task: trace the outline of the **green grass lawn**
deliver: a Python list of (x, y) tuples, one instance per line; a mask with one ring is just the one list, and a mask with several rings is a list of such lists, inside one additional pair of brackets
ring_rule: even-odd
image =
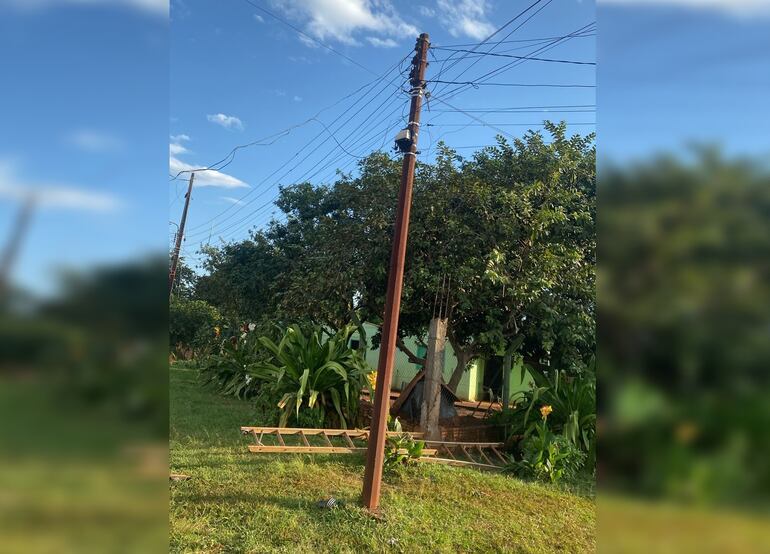
[[(278, 455), (252, 454), (247, 451), (248, 438), (240, 435), (240, 425), (260, 425), (259, 416), (250, 403), (221, 397), (199, 387), (197, 371), (174, 366), (171, 370), (171, 471), (188, 474), (193, 479), (171, 483), (170, 526), (171, 552), (562, 552), (575, 553), (596, 550), (594, 500), (500, 475), (435, 465), (421, 465), (384, 478), (381, 503), (383, 519), (373, 520), (359, 505), (363, 473), (363, 455)], [(333, 496), (344, 503), (334, 511), (316, 508), (317, 500)]]

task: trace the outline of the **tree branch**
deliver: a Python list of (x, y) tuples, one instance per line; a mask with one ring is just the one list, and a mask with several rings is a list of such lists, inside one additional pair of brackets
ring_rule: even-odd
[(415, 354), (406, 346), (401, 337), (396, 337), (396, 343), (397, 347), (404, 353), (405, 353), (410, 362), (415, 364), (424, 366), (426, 362), (426, 358), (420, 358)]

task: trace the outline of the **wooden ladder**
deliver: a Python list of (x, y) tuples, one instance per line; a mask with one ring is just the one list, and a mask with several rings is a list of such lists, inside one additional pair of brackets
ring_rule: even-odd
[[(256, 443), (248, 446), (249, 451), (255, 453), (346, 454), (361, 452), (366, 452), (367, 446), (361, 442), (367, 442), (369, 435), (369, 430), (289, 428), (269, 427), (256, 427), (242, 426), (240, 431), (245, 435), (252, 435)], [(435, 455), (437, 449), (427, 448), (423, 450), (423, 456), (428, 457)], [(412, 438), (421, 439), (423, 433), (408, 433)], [(397, 436), (404, 433), (388, 432), (387, 436)], [(266, 444), (264, 440), (269, 437), (272, 444)]]
[[(494, 470), (501, 470), (509, 461), (501, 452), (504, 446), (503, 442), (464, 442), (442, 441), (425, 441), (426, 445), (436, 448), (437, 456), (421, 458), (420, 461), (432, 463), (440, 463), (462, 467), (473, 467), (479, 469)], [(442, 455), (442, 451), (448, 457), (436, 457)]]

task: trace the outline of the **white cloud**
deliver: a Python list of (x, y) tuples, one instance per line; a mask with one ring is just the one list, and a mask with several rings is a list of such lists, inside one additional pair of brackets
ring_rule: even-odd
[(71, 133), (65, 137), (65, 141), (69, 144), (81, 150), (94, 153), (107, 152), (113, 152), (119, 150), (123, 147), (122, 141), (113, 135), (90, 129), (81, 129)]
[(229, 116), (222, 113), (212, 114), (207, 115), (208, 121), (216, 124), (228, 129), (234, 129), (242, 130), (244, 126), (241, 120), (237, 117), (233, 116)]
[(293, 95), (293, 101), (296, 102), (302, 102), (303, 98), (299, 96), (295, 95), (294, 97)]
[(297, 37), (301, 43), (310, 48), (320, 48), (320, 45), (314, 40), (304, 35), (302, 35), (298, 34)]
[(260, 23), (264, 23), (264, 19), (261, 15), (257, 14), (254, 14), (253, 16), (255, 20), (256, 21)]
[(112, 212), (118, 209), (121, 204), (117, 197), (107, 193), (87, 189), (70, 185), (45, 183), (34, 183), (22, 182), (16, 175), (11, 165), (0, 161), (0, 197), (20, 201), (24, 201), (32, 195), (35, 199), (36, 206), (40, 208), (53, 208), (79, 211), (106, 212)]
[(426, 17), (434, 17), (436, 13), (435, 10), (427, 6), (421, 5), (418, 8), (419, 13), (423, 16)]
[[(250, 186), (239, 179), (231, 175), (215, 170), (203, 170), (199, 171), (195, 171), (196, 177), (194, 182), (195, 186), (203, 187), (236, 188), (247, 188)], [(169, 162), (169, 170), (171, 174), (175, 176), (182, 171), (188, 172), (194, 170), (198, 170), (200, 166), (195, 166), (181, 160), (177, 157), (190, 152), (187, 148), (181, 144), (181, 141), (189, 141), (190, 137), (184, 134), (171, 136), (171, 142), (169, 146), (170, 153)], [(189, 173), (185, 174), (189, 177)]]
[(42, 9), (59, 5), (98, 6), (105, 6), (109, 7), (120, 6), (125, 6), (150, 15), (167, 18), (169, 15), (169, 0), (6, 0), (3, 2), (0, 0), (0, 3), (4, 3), (16, 8), (28, 10), (33, 9)]
[(367, 37), (366, 40), (372, 45), (376, 47), (389, 48), (398, 46), (398, 43), (394, 40), (389, 38), (381, 39), (377, 37)]
[[(194, 170), (196, 174), (194, 186), (201, 187), (236, 188), (249, 188), (247, 184), (233, 176), (216, 170), (200, 170), (199, 166), (195, 166), (182, 161), (171, 155), (169, 163), (169, 167), (171, 175), (176, 175), (182, 171), (190, 172)], [(189, 173), (185, 174), (189, 177)]]
[[(389, 0), (272, 0), (274, 4), (288, 16), (303, 23), (305, 32), (322, 41), (332, 40), (351, 45), (359, 44), (354, 35), (361, 30), (388, 36), (402, 37), (407, 36), (417, 37), (418, 30), (399, 16)], [(306, 44), (311, 42), (300, 35), (301, 40)]]
[(172, 142), (169, 146), (169, 151), (172, 156), (180, 155), (190, 152), (187, 148), (182, 145), (178, 143)]
[(176, 156), (184, 154), (190, 151), (181, 143), (184, 142), (190, 141), (190, 137), (185, 134), (180, 134), (178, 135), (171, 135), (170, 137), (171, 141), (169, 145), (169, 152), (171, 156)]
[(681, 7), (693, 9), (703, 9), (719, 11), (733, 15), (744, 16), (762, 15), (766, 16), (770, 16), (770, 0), (599, 0), (599, 3), (605, 4), (643, 6), (664, 6)]
[(232, 204), (239, 205), (243, 205), (244, 201), (240, 199), (228, 196), (224, 196), (220, 198)]
[(480, 40), (485, 39), (494, 32), (496, 28), (489, 20), (487, 16), (490, 10), (490, 3), (486, 0), (437, 0), (437, 6), (441, 21), (447, 28), (450, 34), (455, 37), (460, 37), (464, 36)]

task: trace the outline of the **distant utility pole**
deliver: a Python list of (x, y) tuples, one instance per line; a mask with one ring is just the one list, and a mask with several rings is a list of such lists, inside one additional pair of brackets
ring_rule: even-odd
[(374, 407), (368, 442), (367, 455), (362, 498), (364, 506), (372, 513), (378, 512), (380, 496), (388, 413), (390, 406), (389, 397), (396, 345), (409, 221), (422, 99), (424, 92), (429, 43), (429, 35), (423, 32), (417, 40), (410, 77), (411, 91), (411, 103), (406, 136), (396, 140), (404, 154), (388, 278), (383, 325), (381, 331), (382, 342), (379, 357), (374, 399)]
[(6, 293), (12, 269), (18, 254), (20, 247), (27, 232), (36, 201), (34, 194), (30, 193), (27, 196), (20, 210), (11, 232), (11, 235), (0, 259), (0, 297)]
[(184, 232), (194, 179), (195, 173), (191, 171), (188, 188), (186, 195), (184, 207), (178, 231), (176, 236), (175, 247), (172, 256), (172, 262), (169, 277), (169, 297), (171, 295), (176, 277), (177, 270), (181, 246), (183, 240)]

